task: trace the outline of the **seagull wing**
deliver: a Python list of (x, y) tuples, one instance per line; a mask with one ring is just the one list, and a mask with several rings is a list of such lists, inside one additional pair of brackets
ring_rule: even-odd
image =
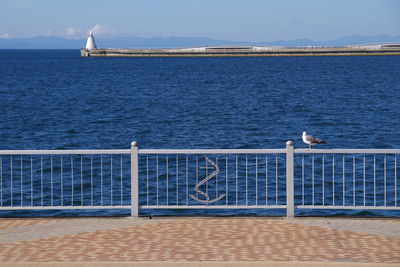
[(305, 141), (306, 140), (312, 143), (313, 142), (317, 139), (312, 136), (308, 135), (306, 135), (305, 137)]
[(313, 140), (311, 142), (315, 144), (318, 143), (326, 143), (326, 141), (322, 140), (312, 137)]

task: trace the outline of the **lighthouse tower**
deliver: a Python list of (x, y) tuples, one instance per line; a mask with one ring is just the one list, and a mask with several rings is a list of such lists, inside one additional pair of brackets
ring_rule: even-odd
[(92, 33), (92, 31), (90, 31), (89, 36), (87, 40), (86, 47), (87, 50), (93, 50), (97, 49), (97, 48), (94, 37)]

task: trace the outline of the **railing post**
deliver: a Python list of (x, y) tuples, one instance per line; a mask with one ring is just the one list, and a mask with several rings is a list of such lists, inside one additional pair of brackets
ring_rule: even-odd
[(293, 218), (294, 216), (294, 145), (292, 141), (287, 141), (286, 144), (286, 200), (287, 218)]
[(131, 144), (131, 216), (134, 217), (138, 217), (139, 211), (139, 205), (138, 178), (138, 148), (137, 144), (134, 140)]

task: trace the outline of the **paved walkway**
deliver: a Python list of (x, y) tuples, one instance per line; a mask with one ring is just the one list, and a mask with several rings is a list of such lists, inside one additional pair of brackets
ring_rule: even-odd
[(293, 219), (249, 217), (231, 218), (224, 217), (216, 218), (157, 218), (153, 219), (143, 218), (122, 218), (15, 219), (0, 219), (0, 265), (25, 266), (26, 264), (50, 262), (61, 266), (65, 263), (76, 263), (97, 266), (101, 263), (135, 263), (139, 266), (166, 266), (172, 262), (190, 263), (194, 266), (204, 266), (204, 264), (217, 264), (225, 266), (222, 262), (236, 263), (242, 266), (263, 266), (256, 264), (269, 263), (279, 266), (295, 266), (303, 266), (299, 262), (312, 266), (311, 262), (325, 263), (326, 267), (336, 263), (345, 266), (354, 266), (364, 263), (395, 265), (400, 266), (400, 219), (342, 219), (320, 218), (297, 218)]

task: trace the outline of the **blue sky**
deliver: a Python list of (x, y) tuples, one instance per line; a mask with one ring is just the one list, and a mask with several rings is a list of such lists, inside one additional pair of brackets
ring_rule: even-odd
[(96, 34), (104, 38), (116, 36), (128, 36), (149, 37), (158, 36), (167, 37), (171, 36), (202, 37), (235, 41), (259, 41), (290, 40), (300, 38), (306, 38), (319, 41), (324, 40), (330, 40), (353, 34), (364, 35), (374, 35), (385, 34), (395, 36), (400, 35), (400, 0), (307, 0), (301, 1), (281, 0), (277, 1), (257, 0), (114, 0), (0, 0), (0, 37), (7, 38), (40, 36), (60, 36), (73, 39), (85, 37), (89, 29), (94, 28)]

